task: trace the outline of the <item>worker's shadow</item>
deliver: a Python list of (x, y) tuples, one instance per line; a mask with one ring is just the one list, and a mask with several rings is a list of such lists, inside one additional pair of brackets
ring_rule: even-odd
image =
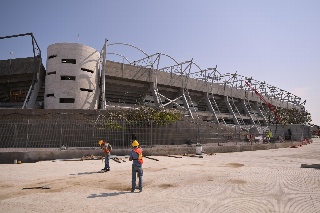
[(115, 196), (128, 193), (132, 193), (130, 192), (115, 192), (111, 193), (107, 193), (97, 194), (92, 194), (86, 198), (95, 198), (104, 197)]

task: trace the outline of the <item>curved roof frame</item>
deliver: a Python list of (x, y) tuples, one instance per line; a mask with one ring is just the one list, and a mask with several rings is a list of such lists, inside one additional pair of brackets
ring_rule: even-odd
[[(237, 72), (233, 73), (228, 73), (222, 74), (217, 70), (217, 66), (213, 68), (201, 69), (200, 66), (193, 62), (193, 59), (183, 62), (179, 62), (171, 56), (163, 53), (157, 53), (150, 55), (141, 49), (133, 45), (125, 43), (113, 43), (111, 44), (107, 44), (107, 47), (115, 45), (123, 45), (134, 48), (144, 55), (144, 57), (140, 59), (134, 61), (130, 61), (126, 56), (116, 53), (106, 53), (109, 54), (113, 54), (119, 56), (123, 58), (123, 62), (125, 61), (131, 65), (140, 66), (153, 69), (155, 72), (162, 71), (177, 75), (184, 76), (185, 82), (183, 87), (186, 88), (189, 78), (205, 81), (211, 84), (211, 88), (216, 84), (228, 86), (239, 89), (244, 89), (245, 91), (252, 92), (251, 88), (248, 87), (245, 82), (249, 82), (258, 92), (267, 97), (271, 99), (276, 99), (282, 102), (286, 101), (287, 102), (296, 105), (300, 106), (305, 104), (305, 101), (302, 103), (301, 98), (289, 92), (274, 86), (267, 84), (264, 80), (263, 82), (256, 80), (251, 77), (247, 77), (237, 74)], [(161, 66), (161, 60), (164, 56), (172, 61), (172, 65), (166, 66)], [(197, 70), (192, 71), (194, 67)]]

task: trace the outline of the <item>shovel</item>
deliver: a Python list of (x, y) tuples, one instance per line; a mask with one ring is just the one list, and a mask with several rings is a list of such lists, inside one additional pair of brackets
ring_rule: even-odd
[(50, 189), (50, 187), (48, 186), (41, 186), (39, 187), (26, 187), (22, 189)]

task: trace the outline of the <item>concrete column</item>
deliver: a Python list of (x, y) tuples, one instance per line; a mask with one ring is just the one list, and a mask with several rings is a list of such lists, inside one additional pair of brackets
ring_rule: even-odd
[(99, 77), (98, 62), (101, 54), (96, 50), (90, 47), (84, 45), (73, 43), (57, 43), (49, 46), (47, 50), (47, 70), (45, 82), (46, 82), (45, 89), (44, 105), (45, 109), (97, 109), (99, 96)]
[(225, 95), (224, 100), (226, 104), (230, 114), (232, 114), (234, 123), (237, 125), (240, 125), (238, 120), (231, 106), (229, 101), (229, 97), (227, 95), (226, 97)]
[(207, 106), (209, 110), (212, 114), (216, 123), (219, 123), (219, 121), (214, 109), (212, 106), (212, 104), (209, 98), (209, 93), (206, 93), (205, 100), (206, 100)]
[(245, 99), (242, 99), (241, 102), (242, 107), (243, 107), (245, 112), (250, 119), (250, 123), (253, 125), (255, 125), (255, 123), (251, 115), (251, 114), (248, 109), (245, 102)]
[(264, 114), (259, 107), (258, 102), (255, 102), (255, 107), (260, 117), (262, 117), (266, 124), (268, 123), (267, 119)]
[(160, 101), (161, 103), (160, 98), (158, 95), (157, 87), (156, 82), (152, 82), (151, 84), (150, 82), (150, 85), (152, 93), (154, 100), (155, 105), (158, 107), (162, 106), (162, 102), (161, 104)]

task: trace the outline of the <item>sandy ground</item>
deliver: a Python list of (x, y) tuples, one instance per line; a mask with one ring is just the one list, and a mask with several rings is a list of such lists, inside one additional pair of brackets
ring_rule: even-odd
[[(143, 192), (130, 193), (131, 181), (131, 163), (123, 156), (119, 156), (127, 161), (120, 163), (111, 160), (111, 171), (106, 173), (97, 173), (103, 166), (102, 160), (70, 161), (45, 161), (34, 163), (10, 164), (0, 164), (0, 212), (100, 212), (232, 212), (241, 212), (245, 213), (256, 212), (291, 212), (320, 212), (320, 169), (310, 168), (301, 168), (301, 164), (320, 164), (320, 139), (314, 139), (313, 143), (297, 148), (290, 148), (232, 153), (217, 153), (211, 156), (203, 155), (203, 158), (189, 157), (176, 158), (161, 156), (152, 156), (160, 161), (145, 159), (144, 168), (144, 185)], [(41, 187), (46, 185), (51, 189), (22, 189), (26, 187)]]

